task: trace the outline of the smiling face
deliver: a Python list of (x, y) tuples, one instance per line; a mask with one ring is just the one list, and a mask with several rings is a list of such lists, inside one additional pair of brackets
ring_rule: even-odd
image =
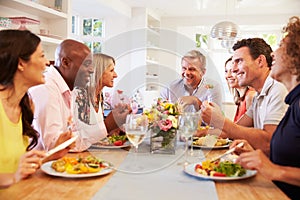
[(255, 83), (255, 80), (260, 76), (260, 72), (258, 62), (259, 56), (257, 59), (253, 59), (250, 54), (249, 48), (247, 47), (242, 47), (236, 50), (235, 51), (233, 57), (233, 72), (236, 73), (238, 81), (239, 86), (253, 86), (253, 83)]
[(226, 63), (225, 68), (225, 79), (226, 79), (228, 84), (230, 88), (239, 88), (238, 79), (237, 81), (236, 73), (233, 72), (233, 66), (231, 61), (230, 61)]
[(288, 37), (285, 37), (280, 43), (279, 47), (271, 54), (273, 59), (271, 70), (271, 74), (270, 72), (271, 77), (275, 79), (280, 82), (289, 81), (290, 81), (290, 75), (291, 75), (290, 71), (287, 66), (291, 63), (291, 59), (287, 54), (287, 43), (289, 39)]
[(25, 80), (25, 84), (29, 86), (29, 87), (45, 83), (44, 74), (43, 74), (46, 68), (46, 66), (49, 62), (46, 58), (43, 50), (42, 47), (41, 42), (37, 47), (36, 51), (30, 56), (30, 60), (28, 62), (21, 60), (19, 65), (20, 65), (23, 70), (22, 73), (23, 79)]
[(200, 70), (201, 63), (199, 59), (194, 59), (184, 58), (181, 63), (182, 67), (182, 77), (184, 81), (184, 84), (189, 87), (194, 89), (197, 87), (201, 80), (204, 74), (203, 73), (201, 69)]
[(102, 75), (102, 87), (113, 87), (114, 85), (114, 79), (117, 78), (117, 73), (115, 71), (115, 66), (112, 60), (111, 59), (111, 64), (107, 67), (105, 69)]
[(74, 69), (74, 68), (78, 70), (76, 76), (76, 78), (75, 85), (78, 86), (84, 87), (90, 80), (91, 75), (94, 71), (92, 63), (92, 60), (91, 55), (89, 50), (87, 49), (88, 50), (84, 50), (75, 56), (73, 58), (72, 62), (74, 66), (72, 68)]

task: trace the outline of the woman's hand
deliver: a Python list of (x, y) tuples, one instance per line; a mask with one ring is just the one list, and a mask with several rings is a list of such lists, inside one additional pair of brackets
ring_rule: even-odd
[[(75, 146), (75, 142), (73, 143), (64, 149), (61, 150), (57, 152), (43, 160), (43, 162), (46, 162), (52, 160), (56, 160), (62, 157), (68, 153), (70, 149), (74, 148)], [(56, 142), (55, 147), (68, 140), (73, 136), (71, 131), (69, 129), (68, 131), (61, 134), (60, 135)]]
[(126, 116), (132, 112), (131, 108), (129, 104), (116, 104), (114, 108), (108, 115), (105, 119), (104, 122), (108, 133), (111, 131), (120, 127), (126, 122)]
[[(247, 140), (234, 140), (230, 146), (229, 148), (231, 149), (232, 148), (236, 148), (235, 151), (236, 154), (239, 155), (242, 153), (247, 152), (254, 151), (253, 147), (249, 144)], [(237, 147), (238, 143), (239, 144), (243, 142), (245, 144), (241, 147)]]
[(132, 110), (129, 104), (124, 104), (118, 103), (120, 104), (115, 105), (114, 109), (112, 111), (113, 116), (115, 120), (115, 121), (119, 127), (126, 122), (126, 119), (127, 115), (131, 113), (132, 111)]
[(259, 149), (254, 151), (242, 153), (237, 159), (236, 162), (246, 169), (257, 170), (264, 176), (269, 179), (272, 180), (278, 175), (278, 166), (271, 162), (267, 156), (262, 152), (263, 151)]
[(42, 163), (43, 158), (45, 158), (45, 152), (36, 150), (32, 150), (30, 151), (25, 153), (20, 159), (18, 168), (14, 176), (15, 183), (21, 180), (22, 179), (24, 179), (33, 174), (39, 169)]

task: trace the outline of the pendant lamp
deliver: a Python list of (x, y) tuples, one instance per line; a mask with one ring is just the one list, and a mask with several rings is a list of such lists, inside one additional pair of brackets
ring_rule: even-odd
[[(218, 23), (213, 26), (210, 34), (212, 38), (217, 38), (215, 39), (221, 40), (221, 45), (222, 47), (228, 49), (230, 52), (230, 50), (235, 42), (239, 34), (239, 29), (238, 25), (228, 20), (226, 20)], [(228, 0), (226, 0), (226, 17), (228, 13)]]
[(212, 30), (211, 31), (211, 36), (212, 38), (216, 38), (220, 40), (234, 40), (237, 36), (239, 31), (239, 27), (234, 23), (230, 21), (222, 21), (213, 26)]

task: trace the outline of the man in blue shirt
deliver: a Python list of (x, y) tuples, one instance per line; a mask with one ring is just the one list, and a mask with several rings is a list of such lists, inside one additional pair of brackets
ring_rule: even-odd
[(171, 83), (168, 88), (162, 90), (160, 96), (164, 99), (166, 99), (173, 103), (177, 102), (181, 103), (185, 111), (198, 111), (203, 101), (205, 100), (214, 102), (220, 106), (222, 102), (222, 95), (221, 88), (220, 84), (216, 81), (204, 76), (206, 71), (206, 59), (204, 55), (200, 52), (196, 50), (191, 50), (183, 56), (181, 62), (182, 70), (181, 72), (182, 78), (176, 80)]

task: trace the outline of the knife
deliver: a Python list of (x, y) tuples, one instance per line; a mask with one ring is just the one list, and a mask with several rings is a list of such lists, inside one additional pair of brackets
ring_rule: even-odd
[(225, 156), (234, 152), (237, 146), (238, 147), (240, 148), (245, 144), (242, 142), (240, 143), (235, 147), (226, 151), (225, 153), (218, 156), (212, 159), (210, 162), (213, 162)]

